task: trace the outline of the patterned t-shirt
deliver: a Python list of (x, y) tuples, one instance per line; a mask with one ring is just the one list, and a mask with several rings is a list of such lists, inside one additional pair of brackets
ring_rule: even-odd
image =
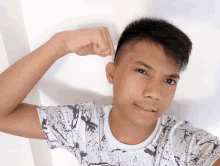
[(42, 129), (46, 137), (46, 141), (51, 149), (58, 148), (63, 148), (67, 150), (75, 156), (79, 164), (83, 166), (211, 166), (220, 156), (220, 139), (219, 139), (206, 131), (192, 126), (189, 121), (178, 121), (174, 115), (169, 115), (164, 114), (158, 118), (156, 127), (149, 137), (144, 141), (135, 145), (129, 145), (119, 142), (112, 134), (109, 126), (108, 117), (112, 108), (112, 104), (102, 105), (97, 105), (93, 102), (81, 103), (78, 104), (58, 106), (36, 106), (38, 113)]

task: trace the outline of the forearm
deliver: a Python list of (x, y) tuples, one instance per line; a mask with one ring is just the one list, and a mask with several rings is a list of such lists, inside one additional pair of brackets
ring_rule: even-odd
[(5, 70), (0, 76), (0, 117), (6, 116), (15, 110), (22, 102), (45, 73), (52, 65), (56, 60), (68, 53), (68, 52), (62, 43), (60, 35), (55, 34), (50, 40), (40, 47), (22, 58)]

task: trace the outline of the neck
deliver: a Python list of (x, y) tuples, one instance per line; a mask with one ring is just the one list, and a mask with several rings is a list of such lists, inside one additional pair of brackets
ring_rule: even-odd
[(109, 122), (109, 126), (112, 133), (115, 138), (120, 142), (125, 144), (132, 145), (138, 144), (144, 141), (149, 137), (156, 127), (157, 123), (157, 121), (152, 125), (148, 127), (136, 126), (132, 125), (130, 122), (126, 121), (124, 121), (114, 118), (113, 112), (111, 111), (108, 118)]

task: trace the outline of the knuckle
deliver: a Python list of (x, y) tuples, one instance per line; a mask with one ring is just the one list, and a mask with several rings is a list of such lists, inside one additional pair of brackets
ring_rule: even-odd
[(107, 27), (103, 26), (101, 27), (98, 28), (104, 29)]
[(99, 34), (102, 30), (101, 31), (102, 28), (100, 26), (98, 29), (97, 27), (97, 31)]
[(103, 30), (109, 32), (108, 28), (104, 26), (98, 28), (101, 30)]
[(92, 30), (93, 34), (94, 35), (98, 33), (98, 29), (96, 28), (95, 28)]
[(101, 36), (103, 35), (102, 30), (99, 28), (97, 28), (96, 31), (96, 35)]
[(109, 31), (109, 30), (106, 26), (105, 28), (108, 33)]
[(91, 30), (91, 34), (94, 35), (100, 34), (99, 33), (99, 28), (92, 28)]

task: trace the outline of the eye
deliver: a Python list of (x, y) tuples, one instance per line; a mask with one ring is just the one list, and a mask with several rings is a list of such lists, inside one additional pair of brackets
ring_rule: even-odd
[[(148, 75), (145, 70), (141, 69), (137, 69), (135, 71), (143, 71), (147, 74), (145, 75)], [(143, 72), (141, 72), (141, 73), (142, 73)]]
[[(176, 81), (172, 79), (166, 79), (170, 81), (165, 81), (169, 83), (167, 84), (174, 85), (176, 84)], [(147, 75), (148, 75), (147, 72), (145, 70), (141, 69), (136, 69), (135, 71), (143, 71), (143, 72), (141, 72), (141, 73), (145, 74), (143, 73), (144, 71), (146, 74)], [(172, 82), (173, 80), (173, 84)]]
[[(166, 79), (171, 81), (166, 81), (169, 83), (167, 84), (173, 85), (177, 84), (176, 83), (176, 81), (172, 79)], [(174, 83), (172, 84), (172, 80)]]

